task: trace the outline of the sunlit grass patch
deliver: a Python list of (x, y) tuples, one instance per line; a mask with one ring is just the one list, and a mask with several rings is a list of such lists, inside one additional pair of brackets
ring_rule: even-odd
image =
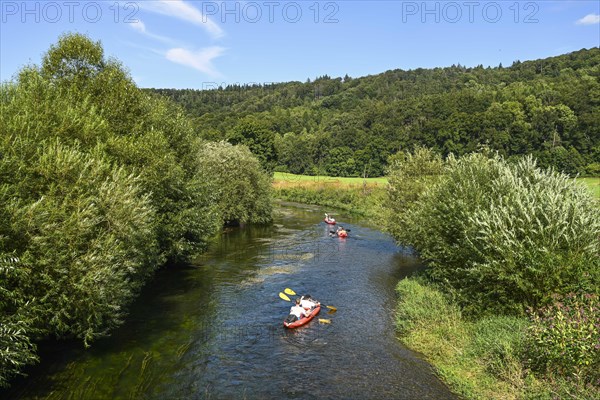
[(578, 181), (583, 183), (590, 189), (594, 196), (597, 200), (600, 200), (600, 177), (587, 177), (585, 178), (578, 178)]
[(383, 177), (372, 178), (350, 177), (311, 176), (305, 175), (300, 175), (278, 172), (274, 172), (273, 186), (277, 188), (302, 187), (307, 188), (317, 188), (321, 187), (326, 188), (337, 188), (341, 189), (346, 188), (356, 188), (365, 186), (370, 187), (385, 187), (387, 184), (387, 178)]

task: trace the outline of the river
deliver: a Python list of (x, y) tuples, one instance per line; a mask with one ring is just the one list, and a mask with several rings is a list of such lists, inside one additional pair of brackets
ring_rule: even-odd
[[(322, 222), (323, 210), (315, 206), (281, 203), (276, 207), (274, 225), (238, 228), (227, 230), (208, 252), (188, 267), (160, 271), (132, 306), (126, 323), (107, 338), (95, 342), (92, 348), (84, 351), (80, 342), (49, 342), (40, 346), (41, 364), (28, 370), (29, 376), (15, 381), (10, 391), (0, 392), (0, 398), (15, 399), (290, 399), (449, 399), (456, 398), (434, 374), (430, 366), (398, 341), (394, 328), (393, 317), (396, 300), (394, 287), (398, 280), (421, 267), (418, 260), (375, 227), (356, 217), (335, 215), (350, 232), (346, 240), (329, 236), (330, 227)], [(315, 320), (300, 328), (289, 331), (281, 325), (291, 305), (278, 296), (287, 287), (300, 294), (307, 293), (339, 311), (329, 314), (324, 307), (318, 318), (330, 320), (328, 324)]]

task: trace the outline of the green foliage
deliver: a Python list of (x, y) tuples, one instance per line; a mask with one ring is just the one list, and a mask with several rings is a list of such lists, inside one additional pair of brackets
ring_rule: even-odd
[(597, 384), (600, 379), (600, 306), (598, 294), (571, 294), (563, 296), (555, 296), (553, 303), (538, 310), (530, 312), (530, 325), (527, 332), (527, 355), (531, 366), (534, 370), (551, 375), (555, 374), (587, 384)]
[(147, 95), (137, 88), (123, 67), (116, 60), (104, 60), (102, 47), (82, 34), (69, 34), (61, 37), (57, 45), (52, 46), (44, 57), (42, 68), (29, 67), (20, 72), (17, 83), (4, 87), (3, 113), (10, 115), (13, 132), (26, 132), (31, 139), (40, 141), (49, 138), (59, 138), (62, 143), (79, 146), (85, 151), (95, 149), (107, 155), (110, 160), (139, 176), (143, 191), (149, 194), (152, 205), (158, 213), (154, 228), (160, 247), (162, 257), (172, 261), (184, 261), (194, 254), (205, 249), (208, 241), (215, 231), (214, 199), (210, 189), (197, 180), (196, 175), (199, 167), (196, 156), (199, 144), (190, 121), (180, 108), (163, 99)]
[(11, 377), (18, 374), (23, 366), (37, 362), (38, 358), (35, 353), (36, 347), (30, 340), (30, 336), (35, 332), (31, 326), (30, 311), (31, 307), (16, 284), (27, 272), (20, 266), (20, 261), (17, 257), (2, 255), (0, 259), (0, 318), (1, 322), (0, 327), (0, 387), (6, 387)]
[(278, 135), (275, 139), (275, 146), (277, 154), (277, 158), (281, 168), (285, 168), (284, 172), (288, 172), (296, 174), (306, 174), (311, 172), (314, 165), (317, 151), (317, 139), (315, 135), (309, 134), (297, 134), (290, 132), (282, 136)]
[[(600, 260), (596, 252), (600, 245), (600, 214), (589, 192), (567, 176), (537, 168), (529, 157), (508, 165), (499, 155), (489, 158), (480, 154), (474, 154), (455, 160), (450, 158), (448, 170), (441, 179), (421, 196), (417, 206), (405, 214), (405, 225), (395, 231), (397, 238), (404, 244), (413, 245), (430, 264), (429, 275), (454, 295), (466, 312), (474, 314), (505, 313), (523, 315), (526, 307), (538, 307), (550, 302), (550, 293), (566, 293), (582, 289), (596, 292), (600, 286)], [(396, 190), (403, 190), (396, 183)]]
[(401, 238), (406, 222), (406, 215), (414, 208), (422, 194), (442, 176), (445, 165), (440, 155), (430, 149), (418, 147), (414, 152), (400, 152), (390, 157), (386, 173), (389, 183), (387, 190), (385, 227), (387, 231), (397, 238)]
[[(213, 183), (200, 174), (199, 145), (192, 124), (180, 108), (166, 100), (145, 93), (137, 88), (124, 68), (115, 60), (106, 60), (101, 45), (80, 34), (66, 34), (43, 56), (42, 67), (30, 66), (23, 68), (16, 80), (0, 86), (0, 111), (2, 118), (0, 147), (0, 385), (5, 385), (23, 366), (36, 360), (34, 340), (46, 337), (77, 337), (87, 346), (122, 323), (129, 304), (156, 268), (167, 260), (184, 261), (204, 248), (220, 227), (217, 196)], [(231, 176), (233, 186), (239, 177)], [(18, 258), (17, 264), (6, 262)]]
[(271, 189), (271, 179), (263, 170), (257, 158), (245, 146), (239, 145), (235, 146), (225, 142), (207, 142), (199, 150), (198, 157), (201, 174), (200, 178), (211, 183), (216, 195), (220, 222), (225, 221), (247, 223), (263, 223), (270, 222), (272, 218)]
[[(120, 323), (124, 314), (124, 307), (156, 267), (159, 259), (157, 244), (152, 234), (155, 214), (146, 196), (142, 194), (136, 177), (127, 174), (124, 170), (113, 167), (106, 161), (56, 143), (41, 143), (19, 142), (15, 139), (10, 147), (3, 149), (3, 167), (9, 169), (11, 179), (3, 182), (2, 214), (7, 219), (0, 234), (1, 256), (16, 254), (27, 272), (15, 283), (26, 298), (36, 298), (36, 324), (42, 333), (63, 336), (73, 335), (83, 339), (86, 344)], [(35, 153), (27, 151), (29, 146), (40, 147)]]
[(255, 118), (247, 117), (239, 122), (228, 136), (228, 141), (233, 144), (242, 144), (247, 146), (258, 158), (262, 167), (267, 171), (272, 171), (275, 165), (276, 156), (275, 143), (275, 132), (265, 123)]
[[(308, 174), (332, 174), (348, 176), (382, 176), (389, 154), (419, 146), (430, 147), (445, 157), (452, 153), (458, 156), (471, 153), (484, 144), (506, 157), (533, 154), (541, 159), (539, 166), (552, 166), (568, 174), (586, 173), (585, 166), (600, 160), (595, 150), (600, 142), (600, 83), (597, 78), (600, 71), (600, 51), (597, 47), (546, 59), (515, 63), (508, 68), (467, 68), (459, 65), (443, 68), (387, 71), (380, 74), (352, 79), (323, 76), (306, 82), (292, 82), (267, 85), (233, 85), (212, 90), (196, 90), (148, 89), (172, 97), (197, 118), (198, 131), (204, 138), (221, 140), (240, 132), (244, 138), (231, 143), (244, 143), (264, 161), (269, 158), (270, 165), (286, 166), (290, 172)], [(256, 127), (258, 121), (269, 131), (257, 145), (255, 129), (244, 130), (247, 121)], [(276, 159), (272, 159), (271, 134), (279, 138)], [(296, 144), (299, 155), (289, 152)], [(564, 152), (558, 148), (564, 148), (570, 158), (564, 158)]]
[(77, 80), (77, 84), (84, 85), (97, 74), (100, 73), (104, 63), (104, 53), (102, 48), (100, 42), (92, 42), (89, 38), (84, 35), (78, 34), (66, 34), (61, 36), (56, 44), (51, 45), (47, 53), (44, 55), (42, 63), (42, 74), (46, 77), (71, 86)]
[[(581, 296), (574, 307), (585, 308), (588, 326), (571, 324), (571, 331), (552, 327), (554, 313), (548, 313), (552, 307), (545, 308), (542, 314), (535, 314), (537, 319), (528, 321), (525, 317), (500, 316), (489, 316), (473, 320), (463, 318), (459, 307), (429, 282), (420, 278), (408, 278), (400, 281), (396, 289), (399, 299), (396, 311), (396, 323), (401, 340), (412, 349), (423, 354), (453, 391), (468, 399), (538, 399), (550, 400), (559, 398), (596, 399), (600, 393), (597, 383), (597, 351), (585, 354), (564, 368), (565, 376), (546, 373), (538, 374), (539, 369), (532, 370), (531, 356), (536, 354), (544, 367), (548, 354), (560, 354), (559, 344), (563, 345), (562, 350), (571, 346), (579, 346), (579, 352), (598, 341), (598, 330), (591, 332), (590, 324), (593, 314), (597, 319), (597, 298), (588, 297), (584, 302)], [(586, 369), (577, 369), (582, 381), (568, 375), (576, 365), (585, 365)], [(576, 308), (571, 308), (570, 314), (578, 323), (583, 323), (582, 312), (577, 313)], [(553, 344), (552, 352), (548, 352), (548, 347), (537, 347), (540, 338)], [(587, 313), (592, 307), (591, 300), (595, 303), (595, 314)]]

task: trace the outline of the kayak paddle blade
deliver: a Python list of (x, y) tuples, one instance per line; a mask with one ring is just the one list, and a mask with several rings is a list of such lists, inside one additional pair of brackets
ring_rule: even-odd
[(289, 297), (284, 294), (285, 293), (280, 292), (279, 295), (280, 298), (286, 301), (291, 301)]

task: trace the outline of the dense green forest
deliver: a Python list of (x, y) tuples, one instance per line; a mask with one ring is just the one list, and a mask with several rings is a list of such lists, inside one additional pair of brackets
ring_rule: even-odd
[(122, 323), (129, 304), (156, 269), (167, 263), (185, 262), (204, 250), (226, 221), (267, 222), (271, 220), (270, 178), (247, 148), (226, 143), (207, 144), (196, 136), (190, 119), (180, 107), (169, 100), (139, 90), (118, 60), (105, 58), (101, 44), (79, 34), (66, 34), (43, 57), (41, 65), (24, 66), (13, 81), (3, 83), (0, 89), (1, 132), (0, 139), (0, 386), (6, 386), (12, 376), (37, 359), (35, 342), (44, 338), (78, 338), (87, 346)]
[(445, 68), (388, 71), (380, 74), (353, 79), (347, 76), (343, 78), (320, 77), (312, 81), (243, 86), (235, 85), (208, 90), (146, 89), (171, 97), (195, 117), (195, 129), (201, 137), (247, 144), (267, 168), (293, 173), (341, 176), (383, 176), (388, 155), (420, 145), (431, 148), (445, 156), (451, 153), (459, 156), (476, 150), (484, 144), (506, 157), (533, 154), (541, 167), (553, 166), (567, 174), (600, 175), (600, 49), (594, 48), (555, 57), (525, 62), (516, 61), (509, 67), (468, 68), (458, 65)]

